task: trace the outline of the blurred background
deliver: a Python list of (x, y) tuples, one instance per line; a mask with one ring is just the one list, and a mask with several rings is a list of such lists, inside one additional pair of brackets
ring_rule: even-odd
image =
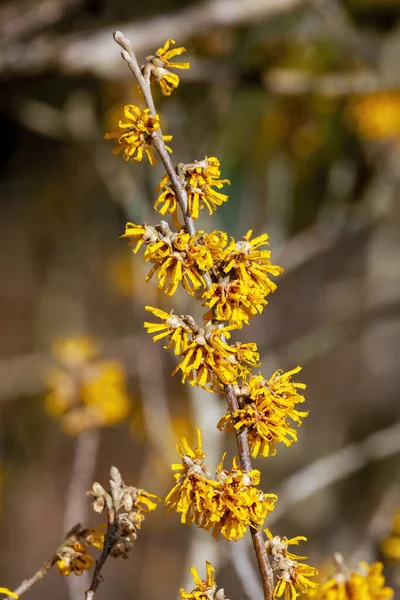
[[(103, 140), (104, 132), (114, 130), (124, 103), (142, 104), (137, 88), (111, 34), (119, 28), (132, 42), (140, 63), (171, 37), (187, 48), (192, 69), (180, 72), (180, 88), (166, 99), (153, 87), (164, 133), (173, 134), (173, 161), (190, 162), (208, 155), (220, 158), (222, 177), (230, 179), (229, 201), (210, 218), (202, 214), (201, 228), (222, 229), (239, 238), (249, 230), (269, 233), (273, 262), (286, 268), (262, 316), (240, 332), (239, 338), (258, 342), (264, 376), (302, 364), (309, 415), (299, 431), (299, 443), (278, 449), (277, 457), (253, 461), (262, 473), (262, 489), (280, 495), (277, 507), (268, 524), (276, 535), (307, 535), (310, 562), (325, 571), (330, 554), (340, 550), (351, 564), (380, 558), (379, 543), (389, 533), (400, 498), (400, 349), (400, 213), (398, 195), (400, 184), (400, 0), (146, 0), (0, 0), (0, 118), (2, 135), (0, 185), (1, 292), (0, 309), (0, 583), (13, 589), (52, 555), (68, 529), (80, 520), (89, 525), (100, 523), (84, 493), (95, 479), (106, 485), (110, 465), (117, 464), (126, 482), (164, 497), (172, 485), (170, 462), (176, 462), (175, 442), (184, 434), (192, 443), (196, 425), (202, 428), (209, 467), (214, 468), (227, 448), (229, 462), (235, 453), (234, 440), (214, 427), (225, 410), (223, 400), (170, 378), (175, 359), (144, 334), (145, 303), (181, 313), (199, 311), (184, 292), (169, 299), (143, 280), (149, 268), (119, 240), (127, 220), (155, 224), (161, 219), (152, 208), (162, 168), (129, 164), (111, 154), (111, 143)], [(252, 552), (245, 541), (216, 543), (207, 532), (180, 525), (178, 516), (161, 507), (145, 521), (130, 561), (108, 561), (98, 598), (176, 599), (182, 584), (191, 589), (189, 568), (195, 565), (203, 577), (205, 558), (217, 567), (217, 581), (231, 599), (257, 597), (258, 583)], [(102, 344), (102, 357), (118, 361), (125, 372), (129, 408), (120, 423), (71, 435), (45, 410), (46, 372), (55, 361), (51, 348), (56, 339), (78, 334), (92, 336)], [(32, 597), (82, 598), (87, 576), (62, 578), (56, 568), (27, 593)], [(384, 560), (391, 585), (399, 581), (399, 567)]]

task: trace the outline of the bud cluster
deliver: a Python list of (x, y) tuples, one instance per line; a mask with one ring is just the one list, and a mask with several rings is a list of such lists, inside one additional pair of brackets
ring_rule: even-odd
[(97, 481), (87, 493), (94, 498), (92, 505), (93, 510), (98, 513), (102, 513), (105, 508), (107, 509), (109, 522), (108, 540), (111, 545), (110, 554), (115, 558), (122, 557), (127, 559), (137, 537), (137, 531), (145, 517), (143, 513), (151, 512), (157, 507), (158, 497), (143, 490), (125, 484), (118, 469), (114, 465), (110, 470), (110, 488), (108, 492)]

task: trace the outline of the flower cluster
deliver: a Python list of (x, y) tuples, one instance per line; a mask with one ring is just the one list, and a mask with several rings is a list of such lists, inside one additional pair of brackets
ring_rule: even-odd
[(400, 137), (400, 94), (397, 90), (392, 92), (378, 92), (352, 99), (349, 104), (347, 110), (348, 117), (351, 124), (363, 137), (373, 140), (388, 140), (395, 139)]
[(126, 382), (123, 367), (119, 362), (107, 360), (94, 360), (100, 349), (92, 339), (82, 337), (64, 339), (54, 344), (54, 353), (62, 368), (55, 367), (48, 370), (46, 383), (51, 390), (45, 398), (45, 408), (50, 415), (61, 419), (63, 429), (70, 435), (77, 435), (83, 431), (93, 428), (102, 426), (113, 425), (123, 420), (129, 413), (129, 400), (125, 391)]
[(300, 541), (307, 541), (307, 537), (299, 536), (289, 539), (285, 537), (273, 536), (267, 528), (265, 531), (268, 539), (265, 543), (266, 551), (272, 558), (271, 566), (274, 573), (276, 573), (277, 581), (274, 591), (274, 598), (279, 598), (284, 595), (285, 600), (295, 600), (302, 593), (306, 593), (310, 588), (313, 589), (317, 588), (318, 584), (308, 579), (318, 574), (317, 569), (304, 563), (297, 561), (308, 558), (295, 555), (288, 550), (288, 546), (293, 545), (298, 545)]
[(293, 421), (300, 427), (303, 418), (307, 416), (309, 412), (301, 412), (295, 409), (295, 404), (304, 402), (304, 397), (298, 393), (298, 389), (303, 389), (307, 386), (302, 383), (291, 382), (292, 375), (297, 374), (302, 368), (298, 367), (288, 372), (276, 371), (268, 381), (261, 376), (245, 375), (242, 384), (235, 386), (236, 396), (242, 399), (241, 407), (232, 414), (228, 412), (222, 417), (218, 424), (218, 428), (230, 432), (246, 426), (252, 457), (276, 455), (276, 443), (282, 442), (288, 447), (297, 440), (297, 433), (291, 425)]
[(383, 565), (379, 562), (375, 562), (370, 565), (365, 562), (360, 562), (358, 570), (349, 570), (343, 566), (343, 558), (339, 555), (335, 556), (341, 560), (337, 573), (328, 579), (325, 583), (321, 583), (316, 591), (310, 590), (306, 597), (315, 600), (389, 600), (394, 597), (394, 592), (392, 588), (385, 586), (385, 578), (383, 574)]
[(217, 590), (217, 586), (215, 582), (215, 570), (210, 562), (206, 561), (206, 580), (201, 580), (195, 567), (190, 568), (195, 585), (195, 588), (190, 592), (186, 592), (182, 587), (180, 590), (180, 600), (225, 600), (224, 588)]
[(160, 225), (154, 227), (144, 224), (139, 226), (128, 221), (125, 232), (121, 237), (131, 239), (129, 245), (135, 245), (132, 252), (136, 253), (143, 244), (145, 244), (144, 260), (154, 265), (147, 276), (146, 281), (150, 280), (156, 272), (159, 282), (158, 288), (165, 291), (167, 295), (174, 295), (180, 283), (191, 296), (199, 288), (205, 285), (203, 275), (212, 265), (212, 258), (206, 247), (198, 246), (193, 238), (187, 233), (183, 231), (176, 233), (172, 232), (166, 222), (162, 221)]
[(169, 49), (176, 43), (173, 39), (168, 39), (163, 47), (158, 48), (154, 55), (150, 55), (146, 57), (147, 63), (143, 69), (143, 75), (147, 80), (152, 76), (160, 85), (161, 90), (164, 95), (169, 96), (173, 90), (177, 88), (180, 80), (178, 75), (169, 71), (170, 68), (179, 69), (190, 69), (190, 62), (171, 62), (172, 58), (179, 56), (187, 50), (183, 47)]
[(213, 268), (214, 280), (211, 286), (203, 293), (202, 297), (205, 301), (205, 305), (213, 310), (204, 317), (209, 318), (212, 314), (218, 321), (226, 321), (237, 328), (241, 328), (244, 323), (248, 324), (250, 318), (257, 314), (261, 314), (267, 302), (266, 297), (277, 288), (276, 284), (269, 279), (269, 275), (279, 276), (284, 270), (280, 267), (272, 264), (270, 258), (270, 251), (260, 248), (268, 243), (267, 233), (251, 239), (253, 230), (249, 230), (242, 240), (236, 241), (232, 238), (228, 244), (226, 234), (216, 231), (203, 237), (203, 243), (210, 248), (213, 256), (214, 264)]
[(115, 558), (122, 557), (127, 559), (137, 537), (137, 532), (145, 518), (145, 513), (149, 513), (155, 510), (160, 499), (155, 495), (134, 487), (125, 485), (118, 469), (114, 465), (110, 470), (110, 489), (108, 493), (97, 481), (87, 493), (94, 498), (92, 506), (95, 512), (100, 513), (106, 508), (108, 513), (109, 521), (109, 528), (107, 541), (110, 545), (110, 555)]
[(383, 539), (380, 545), (380, 549), (383, 555), (388, 559), (392, 561), (396, 562), (400, 561), (400, 508), (396, 514), (394, 520), (393, 526), (390, 535)]
[(248, 372), (248, 366), (254, 367), (258, 366), (259, 355), (255, 343), (238, 343), (231, 345), (227, 344), (225, 338), (230, 338), (230, 327), (220, 328), (210, 320), (202, 327), (198, 326), (190, 315), (175, 315), (147, 305), (146, 310), (163, 321), (159, 323), (145, 322), (144, 326), (150, 334), (155, 334), (154, 341), (167, 337), (169, 344), (163, 347), (167, 349), (173, 349), (175, 354), (182, 359), (178, 364), (172, 374), (182, 371), (182, 382), (187, 381), (191, 384), (213, 391), (220, 391), (223, 385), (234, 383), (238, 377), (243, 376)]
[(231, 470), (224, 470), (223, 465), (224, 456), (216, 471), (215, 478), (211, 477), (204, 464), (205, 455), (202, 450), (201, 432), (197, 429), (197, 447), (192, 449), (183, 438), (177, 448), (182, 458), (181, 463), (172, 465), (173, 470), (178, 471), (174, 476), (177, 482), (165, 499), (165, 503), (170, 509), (174, 508), (181, 516), (181, 522), (190, 524), (194, 522), (197, 526), (213, 532), (213, 536), (217, 538), (219, 534), (230, 541), (241, 539), (246, 532), (248, 526), (257, 529), (261, 528), (268, 513), (272, 511), (277, 498), (275, 494), (265, 494), (256, 487), (260, 480), (260, 473), (257, 469), (245, 472), (239, 468), (235, 460)]
[[(121, 131), (109, 133), (105, 133), (105, 139), (118, 139), (118, 146), (112, 151), (116, 154), (123, 153), (124, 161), (140, 162), (143, 157), (144, 150), (151, 165), (155, 165), (155, 159), (152, 150), (152, 142), (153, 136), (160, 128), (160, 119), (159, 115), (151, 115), (149, 109), (142, 110), (138, 107), (134, 105), (126, 105), (124, 108), (124, 115), (127, 122), (119, 121), (119, 127)], [(164, 141), (170, 141), (173, 136), (162, 136)], [(172, 150), (166, 145), (167, 151), (172, 152)]]
[(205, 273), (208, 272), (212, 282), (202, 293), (201, 297), (211, 311), (204, 316), (206, 321), (214, 318), (219, 321), (226, 321), (235, 328), (241, 328), (244, 323), (248, 323), (250, 318), (261, 312), (267, 303), (266, 297), (276, 289), (276, 284), (269, 279), (269, 275), (279, 275), (283, 271), (281, 267), (271, 264), (270, 251), (259, 248), (268, 243), (268, 236), (264, 234), (253, 239), (251, 229), (238, 243), (233, 239), (228, 243), (227, 235), (219, 230), (209, 234), (199, 231), (192, 237), (182, 229), (179, 233), (172, 232), (166, 222), (162, 221), (160, 225), (152, 226), (127, 223), (125, 233), (120, 237), (129, 239), (135, 253), (145, 244), (144, 260), (153, 263), (153, 267), (146, 278), (148, 282), (156, 272), (159, 283), (158, 288), (165, 291), (166, 295), (174, 295), (180, 283), (191, 296), (201, 287), (206, 288)]
[[(220, 179), (219, 160), (215, 157), (206, 158), (201, 161), (196, 161), (190, 164), (179, 163), (177, 170), (181, 183), (187, 194), (188, 200), (188, 212), (192, 218), (197, 219), (199, 216), (199, 210), (206, 207), (211, 215), (220, 205), (228, 200), (228, 196), (219, 192), (214, 188), (221, 189), (224, 184), (230, 184), (229, 180), (225, 179)], [(178, 205), (175, 191), (167, 174), (162, 179), (155, 191), (161, 192), (155, 203), (154, 208), (164, 216), (167, 212), (171, 214), (175, 223), (178, 219), (177, 212)]]
[(56, 564), (62, 576), (67, 576), (71, 574), (80, 575), (86, 570), (90, 569), (95, 561), (89, 551), (90, 545), (99, 548), (103, 548), (104, 540), (104, 533), (95, 528), (89, 529), (85, 529), (79, 524), (72, 529), (67, 535), (66, 539), (57, 551), (57, 560)]

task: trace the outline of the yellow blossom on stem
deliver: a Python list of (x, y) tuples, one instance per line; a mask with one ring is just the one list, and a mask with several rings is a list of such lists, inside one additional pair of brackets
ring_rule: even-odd
[(56, 563), (60, 572), (63, 576), (67, 576), (71, 574), (80, 575), (86, 570), (90, 569), (94, 563), (94, 559), (89, 553), (89, 547), (93, 546), (99, 549), (103, 549), (105, 534), (105, 525), (87, 529), (83, 528), (78, 524), (69, 533), (67, 538), (57, 551), (57, 559)]
[(179, 84), (179, 76), (169, 71), (169, 68), (180, 69), (190, 69), (190, 62), (171, 62), (171, 59), (187, 51), (184, 47), (181, 47), (170, 49), (171, 46), (175, 44), (175, 40), (170, 39), (166, 41), (163, 47), (158, 48), (155, 55), (146, 56), (147, 64), (143, 70), (145, 78), (148, 78), (151, 74), (160, 85), (162, 93), (167, 96), (171, 94), (173, 90), (177, 88)]
[(305, 389), (305, 384), (292, 382), (291, 377), (302, 369), (298, 367), (286, 373), (277, 370), (268, 381), (261, 376), (245, 375), (242, 385), (238, 386), (236, 390), (237, 395), (243, 398), (244, 405), (232, 414), (228, 412), (222, 417), (218, 424), (218, 428), (229, 432), (246, 426), (252, 457), (276, 455), (276, 443), (283, 442), (287, 447), (297, 440), (297, 433), (291, 426), (293, 421), (300, 426), (303, 420), (309, 413), (296, 410), (295, 405), (304, 402), (304, 397), (298, 393), (298, 389)]
[(104, 360), (94, 360), (99, 351), (98, 344), (89, 338), (83, 337), (76, 337), (58, 341), (54, 345), (54, 353), (61, 366), (48, 369), (45, 381), (50, 390), (45, 399), (45, 410), (52, 416), (60, 419), (64, 430), (71, 435), (77, 435), (83, 431), (96, 427), (109, 426), (119, 423), (128, 415), (130, 407), (129, 399), (126, 393), (126, 377), (122, 366), (118, 361)]
[[(143, 157), (144, 150), (151, 165), (156, 163), (152, 150), (152, 137), (154, 133), (160, 129), (160, 115), (152, 116), (148, 108), (143, 110), (134, 105), (126, 105), (124, 108), (124, 115), (127, 122), (119, 121), (120, 132), (105, 133), (105, 139), (118, 139), (119, 145), (112, 151), (116, 154), (123, 153), (125, 161), (140, 162)], [(170, 141), (173, 136), (163, 136), (163, 141)], [(166, 145), (167, 151), (172, 152), (172, 150)]]
[(136, 253), (142, 245), (146, 245), (144, 260), (154, 265), (146, 277), (147, 282), (156, 274), (159, 281), (158, 289), (162, 290), (168, 295), (172, 296), (178, 288), (180, 283), (191, 296), (199, 288), (205, 286), (203, 275), (212, 265), (212, 258), (206, 247), (198, 245), (195, 238), (183, 231), (176, 233), (172, 232), (165, 221), (155, 227), (145, 225), (137, 225), (128, 221), (125, 232), (121, 237), (131, 239), (130, 245), (136, 244), (132, 251)]
[(214, 597), (217, 587), (215, 583), (215, 570), (210, 562), (206, 561), (206, 580), (201, 580), (195, 567), (190, 568), (192, 574), (195, 586), (195, 588), (190, 592), (186, 592), (182, 587), (180, 590), (180, 596), (181, 600), (210, 600)]
[(200, 430), (197, 430), (197, 448), (193, 450), (187, 443), (185, 439), (181, 439), (181, 445), (177, 447), (182, 459), (181, 464), (172, 464), (172, 469), (179, 472), (175, 474), (176, 484), (165, 499), (165, 505), (181, 514), (181, 523), (194, 523), (199, 527), (213, 531), (213, 536), (218, 538), (219, 533), (229, 541), (238, 540), (244, 535), (248, 527), (259, 529), (262, 525), (268, 513), (272, 511), (277, 498), (275, 494), (265, 494), (255, 486), (260, 482), (260, 472), (256, 470), (245, 472), (239, 468), (235, 460), (230, 471), (223, 469), (223, 458), (213, 479), (204, 466), (205, 455), (202, 450)]
[[(188, 197), (188, 213), (196, 220), (199, 216), (199, 210), (206, 208), (210, 215), (220, 206), (228, 200), (228, 196), (217, 191), (230, 182), (226, 179), (220, 179), (219, 160), (215, 157), (206, 158), (202, 161), (196, 161), (188, 165), (180, 164), (178, 167), (178, 174), (180, 177), (182, 185), (185, 189)], [(156, 189), (157, 192), (161, 192), (155, 203), (154, 208), (164, 215), (169, 212), (176, 221), (177, 219), (177, 202), (175, 192), (168, 175), (165, 174)]]
[(203, 327), (198, 326), (190, 315), (184, 315), (178, 316), (172, 313), (167, 313), (159, 309), (147, 306), (146, 310), (161, 319), (161, 323), (144, 322), (144, 326), (149, 334), (155, 334), (154, 342), (167, 337), (169, 342), (164, 348), (173, 349), (175, 354), (182, 358), (173, 372), (173, 376), (180, 370), (182, 374), (182, 382), (188, 381), (191, 385), (195, 385), (211, 391), (219, 391), (224, 384), (234, 383), (239, 376), (244, 376), (248, 371), (247, 365), (254, 367), (258, 366), (259, 356), (256, 343), (237, 343), (230, 345), (224, 341), (223, 337), (229, 338), (232, 327), (219, 328), (211, 321), (206, 322)]
[[(242, 240), (236, 241), (232, 238), (228, 245), (226, 236), (219, 236), (219, 232), (214, 232), (208, 237), (204, 236), (203, 241), (205, 245), (214, 242), (214, 272), (218, 273), (218, 278), (201, 296), (205, 301), (205, 305), (212, 309), (214, 318), (221, 321), (228, 321), (230, 325), (241, 328), (244, 323), (248, 323), (250, 318), (262, 312), (267, 302), (266, 297), (277, 288), (276, 284), (269, 279), (269, 275), (278, 275), (284, 272), (282, 268), (271, 263), (269, 250), (259, 248), (268, 243), (268, 235), (264, 234), (251, 240), (251, 229)], [(215, 247), (215, 241), (220, 242)], [(221, 245), (225, 241), (225, 248)]]
[(308, 578), (319, 574), (316, 568), (297, 561), (308, 557), (303, 556), (297, 556), (288, 550), (289, 545), (298, 545), (300, 541), (307, 541), (307, 537), (299, 536), (289, 539), (285, 537), (273, 536), (268, 528), (264, 530), (268, 538), (265, 544), (266, 551), (272, 558), (271, 566), (274, 573), (276, 573), (277, 581), (274, 591), (274, 599), (283, 596), (285, 600), (294, 600), (302, 593), (306, 593), (310, 589), (316, 589), (319, 585)]

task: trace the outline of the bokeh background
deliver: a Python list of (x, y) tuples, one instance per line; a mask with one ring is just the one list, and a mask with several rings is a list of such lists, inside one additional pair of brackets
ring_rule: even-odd
[[(398, 199), (400, 178), (400, 4), (398, 0), (146, 0), (2, 0), (0, 4), (0, 115), (1, 129), (0, 216), (1, 264), (0, 319), (0, 490), (0, 583), (13, 589), (51, 556), (67, 529), (80, 520), (92, 525), (99, 522), (84, 494), (94, 479), (106, 484), (110, 465), (118, 465), (126, 482), (164, 496), (171, 487), (170, 461), (176, 460), (174, 445), (182, 434), (192, 441), (195, 427), (201, 425), (210, 466), (216, 466), (224, 449), (234, 456), (234, 441), (214, 427), (224, 411), (223, 400), (172, 379), (173, 358), (143, 332), (144, 303), (183, 313), (199, 310), (184, 293), (168, 298), (143, 281), (148, 268), (119, 239), (127, 220), (156, 224), (160, 217), (151, 209), (162, 168), (128, 164), (111, 154), (111, 143), (103, 140), (104, 133), (114, 129), (123, 104), (141, 102), (137, 88), (111, 37), (117, 27), (130, 38), (140, 61), (171, 37), (188, 49), (192, 70), (181, 72), (181, 84), (169, 99), (154, 90), (164, 132), (173, 134), (174, 162), (219, 157), (223, 177), (231, 179), (230, 200), (211, 217), (203, 215), (202, 228), (223, 229), (238, 238), (251, 228), (270, 235), (273, 262), (286, 268), (262, 316), (239, 333), (242, 339), (258, 342), (265, 375), (302, 365), (309, 416), (301, 428), (297, 445), (279, 449), (276, 457), (254, 461), (262, 473), (262, 488), (281, 497), (270, 527), (279, 535), (307, 535), (310, 562), (326, 570), (330, 554), (340, 550), (351, 564), (380, 557), (379, 542), (389, 532), (400, 497), (400, 351), (400, 212)], [(252, 552), (245, 543), (215, 542), (206, 532), (179, 525), (179, 516), (160, 507), (145, 523), (130, 561), (108, 561), (98, 598), (177, 599), (180, 585), (190, 586), (189, 568), (195, 564), (202, 574), (206, 557), (217, 566), (217, 580), (230, 598), (256, 597), (258, 584)], [(73, 438), (44, 410), (45, 371), (54, 361), (50, 350), (55, 339), (75, 334), (91, 335), (101, 341), (104, 357), (119, 360), (126, 370), (131, 412), (123, 423)], [(56, 569), (28, 592), (31, 598), (82, 598), (87, 578), (61, 578)], [(385, 563), (390, 583), (400, 580), (397, 565)]]

